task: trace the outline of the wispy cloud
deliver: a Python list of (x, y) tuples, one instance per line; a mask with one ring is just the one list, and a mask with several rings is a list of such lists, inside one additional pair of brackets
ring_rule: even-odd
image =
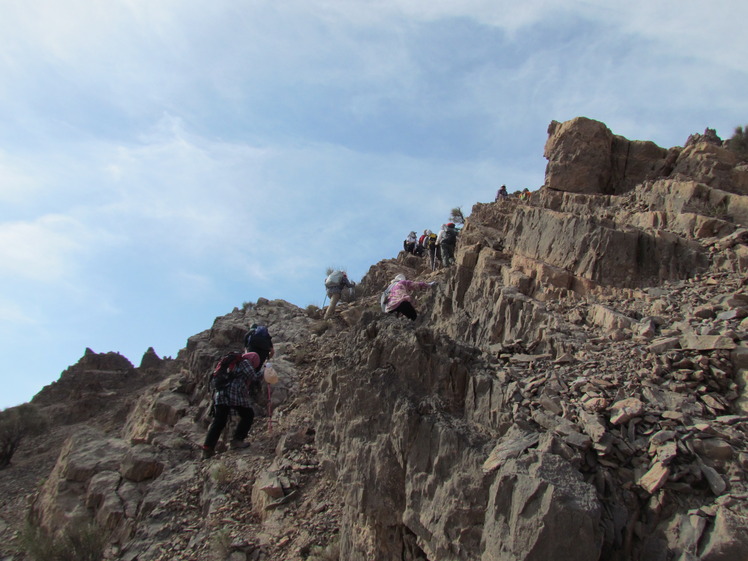
[[(748, 7), (734, 0), (710, 4), (685, 1), (602, 3), (589, 0), (514, 2), (507, 0), (305, 0), (271, 1), (94, 0), (9, 0), (0, 19), (0, 288), (0, 318), (9, 337), (0, 340), (0, 361), (41, 345), (61, 361), (74, 361), (84, 348), (125, 350), (134, 359), (149, 346), (173, 355), (186, 338), (235, 305), (261, 296), (286, 299), (301, 305), (322, 302), (321, 278), (327, 265), (343, 265), (358, 279), (378, 259), (395, 256), (407, 231), (440, 228), (451, 208), (491, 200), (498, 185), (537, 188), (543, 181), (543, 150), (548, 122), (584, 115), (604, 121), (617, 134), (674, 146), (709, 125), (725, 135), (744, 120), (746, 39), (742, 29)], [(53, 378), (70, 362), (50, 368)]]
[(46, 215), (29, 222), (10, 222), (0, 223), (0, 269), (4, 276), (52, 284), (64, 281), (74, 274), (80, 254), (87, 252), (91, 244), (99, 235), (80, 222), (68, 216), (60, 215)]

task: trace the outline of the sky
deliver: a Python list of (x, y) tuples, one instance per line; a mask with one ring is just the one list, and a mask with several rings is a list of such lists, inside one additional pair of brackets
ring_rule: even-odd
[(259, 298), (283, 299), (301, 307), (323, 304), (325, 269), (343, 267), (356, 282), (378, 261), (396, 256), (408, 231), (438, 230), (458, 205), (467, 216), (475, 203), (492, 201), (498, 187), (538, 189), (543, 183), (546, 160), (542, 157), (549, 123), (584, 116), (604, 122), (614, 134), (667, 147), (682, 146), (689, 135), (713, 127), (723, 139), (748, 122), (748, 33), (748, 4), (742, 0), (595, 0), (210, 0), (0, 0), (0, 349), (0, 409), (26, 402), (90, 349), (122, 353), (137, 367), (149, 346), (160, 356), (175, 356), (191, 336), (211, 327), (214, 319)]

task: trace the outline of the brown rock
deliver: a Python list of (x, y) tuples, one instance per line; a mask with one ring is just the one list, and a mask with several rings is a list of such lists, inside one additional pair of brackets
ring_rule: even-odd
[(654, 494), (659, 489), (666, 483), (670, 474), (670, 469), (661, 462), (656, 461), (652, 467), (637, 481), (637, 484), (650, 494)]
[(721, 439), (717, 438), (700, 439), (696, 437), (693, 441), (694, 450), (702, 456), (706, 457), (712, 460), (728, 460), (732, 458), (734, 454), (734, 449), (730, 444)]
[(161, 474), (164, 468), (163, 462), (159, 459), (157, 451), (152, 447), (148, 445), (138, 445), (131, 448), (123, 460), (120, 468), (120, 472), (124, 478), (133, 481), (138, 482), (157, 477)]
[(626, 423), (633, 418), (642, 416), (644, 413), (644, 403), (636, 398), (626, 398), (611, 405), (610, 410), (610, 422), (615, 425)]
[(721, 335), (686, 335), (680, 339), (680, 345), (682, 349), (705, 351), (720, 349), (727, 350), (736, 349), (736, 344), (732, 339)]

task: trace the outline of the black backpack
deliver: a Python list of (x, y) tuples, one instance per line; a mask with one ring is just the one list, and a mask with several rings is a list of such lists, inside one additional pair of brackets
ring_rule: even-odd
[(457, 233), (456, 229), (452, 228), (447, 228), (444, 233), (444, 235), (441, 243), (447, 245), (455, 245), (457, 237)]
[(261, 325), (249, 331), (245, 338), (245, 348), (249, 351), (257, 352), (258, 351), (268, 353), (272, 348), (272, 339), (267, 328), (267, 327)]
[(232, 351), (221, 357), (209, 377), (209, 383), (211, 388), (217, 391), (225, 389), (236, 377), (236, 367), (242, 359), (242, 352)]

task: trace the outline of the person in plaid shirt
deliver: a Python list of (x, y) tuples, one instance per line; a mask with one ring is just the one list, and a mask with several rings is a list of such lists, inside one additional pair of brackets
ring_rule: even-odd
[(260, 359), (258, 353), (250, 352), (242, 355), (242, 359), (233, 370), (234, 378), (224, 389), (216, 390), (214, 395), (215, 413), (214, 418), (208, 430), (203, 447), (203, 458), (207, 459), (215, 455), (215, 447), (228, 421), (231, 409), (237, 412), (240, 418), (229, 446), (233, 449), (239, 449), (248, 447), (249, 443), (245, 441), (254, 419), (254, 413), (250, 399), (249, 386), (256, 376), (260, 365)]

